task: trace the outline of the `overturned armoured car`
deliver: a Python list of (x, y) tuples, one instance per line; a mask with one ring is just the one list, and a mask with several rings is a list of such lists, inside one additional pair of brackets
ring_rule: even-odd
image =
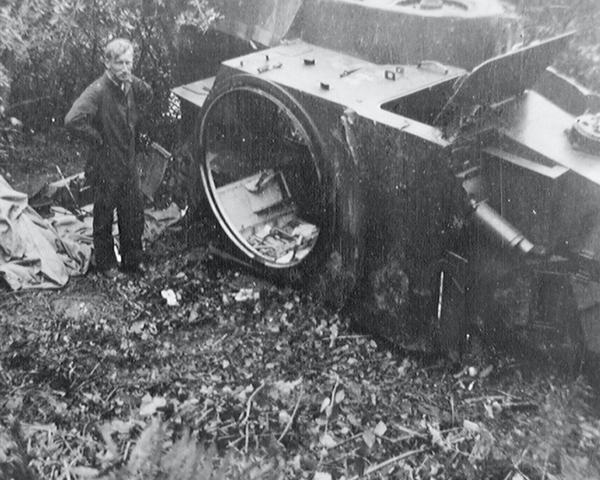
[(239, 258), (259, 268), (307, 283), (335, 305), (350, 305), (358, 320), (372, 330), (406, 346), (421, 338), (434, 339), (441, 348), (452, 351), (460, 344), (468, 324), (482, 325), (488, 332), (507, 327), (538, 348), (559, 353), (577, 352), (584, 341), (588, 350), (600, 354), (600, 137), (599, 98), (548, 68), (555, 56), (569, 42), (568, 34), (507, 52), (485, 61), (469, 71), (430, 60), (407, 65), (379, 64), (299, 40), (225, 61), (214, 80), (191, 84), (178, 93), (201, 106), (195, 136), (194, 152), (204, 190), (216, 218)]

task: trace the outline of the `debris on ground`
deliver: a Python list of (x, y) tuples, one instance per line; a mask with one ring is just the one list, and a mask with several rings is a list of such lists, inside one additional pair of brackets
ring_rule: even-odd
[[(72, 279), (61, 292), (0, 293), (0, 438), (0, 465), (24, 465), (34, 478), (295, 478), (359, 479), (369, 475), (403, 479), (482, 478), (512, 479), (599, 478), (600, 420), (592, 405), (593, 394), (582, 378), (565, 378), (560, 369), (529, 358), (508, 358), (500, 352), (472, 348), (459, 372), (450, 372), (447, 363), (392, 350), (381, 340), (352, 332), (344, 316), (329, 311), (305, 293), (273, 285), (215, 257), (206, 256), (202, 247), (185, 248), (183, 232), (168, 232), (151, 245), (152, 267), (145, 278), (111, 282), (93, 273)], [(184, 476), (174, 477), (177, 465), (187, 465)]]
[[(26, 194), (14, 190), (4, 178), (0, 175), (0, 250), (4, 253), (0, 257), (0, 278), (13, 290), (60, 288), (65, 286), (70, 277), (85, 274), (91, 265), (93, 252), (92, 229), (93, 205), (81, 202), (90, 201), (91, 197), (83, 173), (64, 178), (61, 171), (61, 180), (47, 184), (30, 200)], [(146, 208), (143, 241), (145, 247), (154, 242), (166, 229), (180, 221), (185, 213), (174, 202), (165, 208), (159, 209), (152, 207)], [(115, 221), (115, 234), (119, 230)]]
[(307, 293), (268, 282), (214, 246), (217, 229), (200, 209), (148, 242), (148, 275), (111, 281), (92, 272), (71, 278), (61, 290), (0, 290), (0, 478), (37, 479), (307, 479), (332, 480), (368, 478), (419, 480), (446, 479), (543, 480), (600, 478), (600, 421), (598, 397), (584, 377), (524, 352), (510, 354), (472, 334), (458, 370), (437, 358), (429, 358), (392, 347), (384, 340), (352, 331), (344, 312), (332, 312)]

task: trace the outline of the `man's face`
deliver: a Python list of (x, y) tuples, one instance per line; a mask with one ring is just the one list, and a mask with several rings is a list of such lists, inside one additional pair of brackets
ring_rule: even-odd
[(131, 81), (131, 76), (133, 61), (133, 50), (129, 49), (122, 54), (117, 56), (110, 60), (106, 61), (106, 66), (113, 78), (121, 82), (127, 81)]

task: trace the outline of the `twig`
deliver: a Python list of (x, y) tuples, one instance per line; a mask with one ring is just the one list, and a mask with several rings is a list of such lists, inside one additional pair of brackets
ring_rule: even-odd
[[(232, 442), (229, 442), (228, 445), (229, 448), (234, 448), (236, 444), (240, 442), (244, 437), (239, 437), (239, 438)], [(221, 440), (223, 440), (227, 438), (228, 437), (222, 437)]]
[[(483, 401), (505, 400), (507, 397), (507, 395), (489, 395), (485, 396), (470, 398), (464, 400), (464, 403), (468, 404)], [(518, 398), (513, 395), (510, 395), (510, 397), (514, 398)]]
[[(45, 334), (48, 332), (44, 330), (36, 330), (26, 326), (14, 323), (12, 323), (11, 325), (10, 323), (10, 327), (14, 327), (16, 328), (32, 334), (40, 335), (41, 333)], [(7, 324), (3, 323), (5, 325), (9, 325)]]
[(548, 451), (545, 458), (544, 463), (544, 468), (542, 473), (541, 480), (545, 480), (547, 477), (547, 470), (550, 453), (550, 451)]
[(508, 403), (500, 406), (504, 410), (510, 410), (518, 412), (525, 411), (539, 410), (539, 405), (529, 402), (517, 402), (513, 403)]
[(248, 452), (249, 442), (249, 423), (246, 423), (245, 430), (245, 440), (244, 453), (246, 453)]
[(508, 392), (506, 392), (502, 390), (498, 390), (500, 393), (508, 397), (516, 398), (520, 398), (519, 397), (515, 395)]
[(281, 442), (291, 427), (298, 409), (300, 402), (304, 392), (303, 387), (301, 389), (292, 414), (282, 433), (278, 438), (278, 442)]
[(427, 435), (405, 427), (396, 424), (395, 427), (396, 428), (408, 434), (413, 437), (426, 437)]
[(118, 386), (120, 385), (116, 386), (109, 392), (109, 393), (104, 401), (107, 403), (108, 402), (109, 402), (113, 395), (117, 392), (119, 388), (122, 388), (122, 386)]
[(225, 339), (228, 335), (226, 332), (222, 337), (215, 341), (215, 342), (210, 346), (214, 348), (215, 347)]
[(244, 419), (240, 422), (242, 425), (248, 422), (248, 421), (250, 414), (252, 402), (254, 398), (263, 387), (264, 389), (265, 383), (263, 382), (252, 394), (249, 398), (247, 402), (246, 414)]
[(72, 390), (70, 391), (75, 391), (79, 389), (85, 384), (91, 381), (92, 381), (94, 375), (96, 371), (100, 366), (102, 362), (102, 358), (95, 366), (85, 379), (84, 379), (77, 385), (72, 385), (70, 389)]
[[(226, 423), (219, 426), (216, 426), (211, 428), (209, 427), (205, 428), (205, 433), (221, 432), (225, 431), (230, 427), (234, 426), (236, 423), (235, 419), (231, 421)], [(201, 414), (199, 421), (204, 419), (213, 409), (212, 407)]]
[(335, 449), (339, 449), (340, 447), (357, 439), (362, 437), (363, 433), (361, 432), (341, 441), (337, 442), (336, 445), (331, 448), (331, 450)]
[(394, 438), (386, 437), (388, 436), (376, 435), (376, 436), (381, 439), (389, 442), (392, 444), (397, 444), (397, 443), (405, 441), (410, 440), (418, 436), (419, 437), (423, 437), (424, 435), (415, 432), (415, 434), (405, 435), (400, 437)]
[(62, 171), (58, 165), (56, 165), (56, 168), (58, 173), (60, 177), (65, 183), (65, 187), (69, 195), (75, 206), (75, 211), (77, 215), (82, 215), (83, 213), (70, 187), (69, 183), (62, 173)]
[[(330, 403), (331, 409), (333, 409), (335, 402), (336, 391), (338, 387), (339, 383), (339, 375), (336, 374), (336, 382), (333, 389), (331, 394)], [(326, 417), (325, 432), (326, 434), (328, 430), (328, 426), (330, 415), (326, 415)]]
[(413, 450), (409, 451), (387, 460), (379, 464), (373, 466), (368, 469), (361, 475), (356, 475), (348, 480), (357, 480), (361, 478), (369, 475), (379, 470), (399, 461), (421, 452), (424, 450), (420, 449), (418, 450)]
[[(327, 464), (338, 463), (353, 456), (355, 456), (360, 449), (362, 447), (358, 446), (350, 450), (342, 453), (338, 456), (333, 455), (332, 451), (333, 449), (328, 451), (328, 454), (332, 457), (332, 461), (331, 462), (327, 462)], [(337, 444), (334, 448), (338, 448)]]

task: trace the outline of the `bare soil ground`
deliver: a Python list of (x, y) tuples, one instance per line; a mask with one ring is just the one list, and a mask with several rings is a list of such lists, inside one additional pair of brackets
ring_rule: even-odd
[[(570, 377), (558, 366), (524, 352), (507, 352), (481, 346), (475, 337), (458, 372), (441, 359), (423, 358), (389, 347), (383, 341), (351, 331), (343, 313), (329, 311), (304, 292), (272, 285), (209, 254), (210, 223), (202, 218), (190, 219), (167, 233), (148, 249), (150, 270), (145, 277), (112, 282), (92, 272), (82, 277), (74, 277), (62, 291), (0, 292), (0, 479), (23, 478), (64, 479), (89, 478), (278, 478), (513, 479), (600, 479), (600, 415), (594, 393), (583, 376)], [(82, 169), (80, 154), (60, 136), (24, 139), (12, 161), (1, 166), (0, 174), (10, 174), (9, 182), (33, 193), (32, 175), (57, 179), (56, 164), (68, 175)]]

